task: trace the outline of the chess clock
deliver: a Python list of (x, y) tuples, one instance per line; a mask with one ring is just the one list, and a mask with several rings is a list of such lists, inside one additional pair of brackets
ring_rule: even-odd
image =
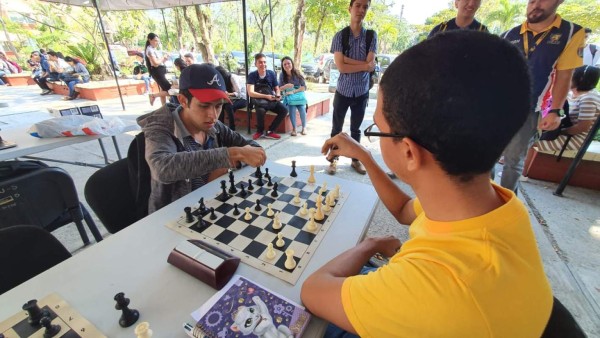
[(187, 240), (176, 246), (171, 252), (168, 258), (168, 262), (200, 280), (205, 283), (218, 290), (227, 284), (237, 269), (241, 259), (231, 255), (209, 244), (199, 240)]

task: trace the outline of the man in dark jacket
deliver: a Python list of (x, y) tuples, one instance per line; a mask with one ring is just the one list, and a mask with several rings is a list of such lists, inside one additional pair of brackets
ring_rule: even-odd
[(167, 105), (139, 119), (139, 123), (143, 128), (146, 140), (145, 157), (151, 171), (151, 192), (149, 202), (149, 214), (226, 173), (229, 168), (237, 167), (242, 162), (254, 167), (263, 165), (266, 160), (266, 153), (256, 142), (246, 139), (217, 120), (224, 103), (229, 101), (223, 78), (211, 64), (197, 64), (185, 68), (182, 72), (179, 81), (180, 91), (178, 97), (181, 106)]

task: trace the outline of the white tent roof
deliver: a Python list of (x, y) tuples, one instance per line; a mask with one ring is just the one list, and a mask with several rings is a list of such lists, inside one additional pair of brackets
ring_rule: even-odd
[[(235, 1), (233, 0), (97, 0), (100, 10), (107, 11), (136, 10), (142, 10), (159, 9), (200, 4), (206, 4), (230, 1)], [(47, 2), (60, 3), (75, 6), (93, 7), (93, 0), (41, 0)]]

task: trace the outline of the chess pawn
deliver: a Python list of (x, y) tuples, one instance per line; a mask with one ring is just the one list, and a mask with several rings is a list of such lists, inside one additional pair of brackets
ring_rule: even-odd
[(300, 204), (301, 202), (300, 197), (300, 193), (298, 192), (297, 191), (293, 200), (293, 203), (296, 204)]
[(331, 211), (330, 201), (332, 196), (330, 195), (332, 194), (328, 194), (327, 196), (326, 194), (325, 202), (322, 208), (323, 211), (327, 212)]
[(327, 195), (330, 197), (329, 200), (328, 205), (333, 208), (334, 207), (336, 203), (334, 194), (332, 191), (331, 193)]
[(274, 259), (276, 255), (276, 253), (273, 247), (273, 245), (272, 243), (268, 243), (267, 247), (268, 246), (266, 254), (266, 258), (270, 260)]
[(272, 205), (273, 204), (269, 203), (267, 205), (268, 210), (267, 212), (267, 216), (270, 217), (274, 216), (275, 213), (274, 212), (272, 209)]
[(315, 219), (313, 209), (311, 209), (310, 215), (310, 219), (307, 225), (307, 230), (313, 232), (311, 231), (315, 231), (317, 228), (315, 221)]
[(252, 219), (252, 216), (250, 212), (250, 208), (248, 207), (245, 208), (245, 213), (244, 220), (248, 221)]
[(279, 215), (280, 215), (280, 212), (275, 213), (275, 214), (272, 227), (274, 228), (272, 229), (278, 230), (282, 228), (282, 227)]
[(56, 336), (61, 330), (61, 326), (52, 324), (52, 320), (49, 316), (45, 316), (40, 319), (40, 323), (45, 329), (43, 336), (45, 338), (50, 338)]
[(333, 192), (334, 192), (334, 199), (338, 199), (340, 195), (340, 188), (339, 184), (336, 184), (335, 188)]
[(294, 251), (295, 250), (289, 249), (285, 251), (287, 258), (284, 264), (285, 268), (290, 270), (295, 268), (296, 266), (296, 262), (294, 258)]
[(300, 214), (304, 216), (307, 215), (308, 211), (307, 207), (307, 203), (306, 202), (302, 205), (304, 206), (300, 209)]
[(322, 208), (323, 205), (320, 203), (318, 203), (317, 206), (315, 214), (314, 213), (315, 220), (320, 221), (324, 219), (324, 214)]
[(276, 244), (277, 247), (283, 247), (285, 245), (285, 241), (283, 239), (283, 233), (281, 232), (280, 231), (277, 235), (278, 239), (275, 244)]
[(310, 169), (310, 175), (307, 181), (310, 185), (310, 183), (315, 183), (316, 181), (314, 174), (315, 169), (313, 164), (312, 166), (311, 164)]
[(135, 328), (134, 332), (137, 336), (137, 338), (151, 338), (153, 334), (153, 332), (149, 327), (149, 323), (147, 322), (143, 322), (139, 324)]
[(319, 195), (321, 194), (317, 195), (316, 200), (316, 206), (321, 205), (323, 200), (321, 195)]

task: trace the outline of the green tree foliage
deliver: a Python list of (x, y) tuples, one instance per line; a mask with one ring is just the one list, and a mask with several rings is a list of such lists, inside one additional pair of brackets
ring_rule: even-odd
[(499, 34), (506, 31), (515, 26), (523, 22), (525, 18), (525, 2), (512, 0), (492, 0), (486, 2), (480, 9), (478, 17), (480, 17), (483, 23), (488, 26), (488, 28), (492, 33)]
[(86, 67), (91, 74), (101, 74), (102, 69), (102, 65), (100, 62), (101, 58), (99, 54), (100, 47), (88, 42), (84, 42), (74, 45), (68, 45), (67, 47), (68, 55), (80, 58), (86, 61), (87, 63)]

